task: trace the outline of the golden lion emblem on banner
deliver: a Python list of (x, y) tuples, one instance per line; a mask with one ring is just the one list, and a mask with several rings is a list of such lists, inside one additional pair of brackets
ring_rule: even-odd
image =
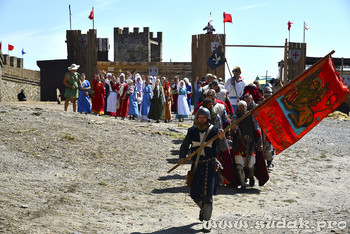
[(323, 78), (318, 77), (321, 71), (321, 68), (307, 77), (292, 89), (288, 91), (282, 99), (285, 107), (289, 110), (293, 110), (297, 112), (297, 114), (293, 114), (289, 113), (288, 117), (292, 119), (294, 124), (297, 128), (310, 126), (314, 119), (314, 111), (309, 107), (315, 106), (322, 100), (329, 89), (328, 87), (329, 83), (323, 86)]

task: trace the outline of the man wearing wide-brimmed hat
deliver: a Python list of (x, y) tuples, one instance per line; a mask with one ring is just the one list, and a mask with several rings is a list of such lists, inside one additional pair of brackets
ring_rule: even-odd
[(225, 83), (225, 88), (228, 93), (228, 95), (227, 95), (231, 103), (231, 104), (235, 114), (238, 108), (238, 107), (237, 103), (241, 100), (240, 99), (243, 95), (245, 86), (246, 86), (241, 76), (241, 68), (237, 66), (232, 70), (233, 74), (233, 77), (228, 79)]
[(66, 73), (63, 82), (66, 87), (65, 93), (64, 95), (65, 99), (64, 110), (67, 111), (69, 103), (69, 101), (71, 101), (73, 105), (73, 111), (76, 112), (77, 108), (77, 98), (79, 98), (80, 75), (77, 71), (78, 70), (80, 66), (75, 64), (73, 64), (69, 67), (68, 68), (69, 72)]

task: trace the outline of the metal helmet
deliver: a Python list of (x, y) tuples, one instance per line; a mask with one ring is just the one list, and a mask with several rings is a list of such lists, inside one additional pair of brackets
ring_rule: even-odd
[(264, 96), (271, 96), (273, 93), (273, 91), (271, 87), (267, 86), (266, 85), (263, 89)]
[(201, 107), (197, 112), (196, 117), (197, 119), (199, 115), (205, 115), (208, 119), (209, 120), (211, 119), (211, 115), (209, 110), (207, 108), (203, 107)]

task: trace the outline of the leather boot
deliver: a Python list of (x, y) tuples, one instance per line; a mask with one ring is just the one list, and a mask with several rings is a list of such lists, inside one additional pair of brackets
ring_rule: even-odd
[(209, 221), (211, 217), (213, 208), (212, 203), (203, 203), (203, 207), (201, 211), (202, 211), (203, 217), (203, 218), (205, 221)]
[(202, 221), (204, 220), (202, 209), (202, 204), (203, 204), (201, 200), (200, 202), (196, 202), (197, 205), (200, 209), (199, 216), (199, 220)]
[(267, 168), (270, 172), (271, 170), (272, 172), (273, 168), (272, 160), (267, 160)]
[(248, 185), (247, 183), (246, 185), (244, 172), (243, 170), (243, 167), (240, 165), (236, 165), (236, 167), (240, 183), (241, 183), (241, 189), (245, 189)]
[(252, 168), (248, 168), (249, 172), (249, 186), (252, 187), (255, 185), (254, 172), (254, 167)]

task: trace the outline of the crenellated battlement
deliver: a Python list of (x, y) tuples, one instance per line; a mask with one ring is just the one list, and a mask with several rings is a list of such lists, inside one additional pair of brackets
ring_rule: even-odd
[(36, 101), (40, 100), (40, 73), (41, 72), (27, 69), (23, 69), (23, 58), (19, 58), (6, 54), (2, 54), (0, 50), (0, 102), (13, 101), (17, 101), (17, 95), (21, 89), (24, 89), (27, 100)]
[(5, 66), (8, 66), (18, 68), (23, 68), (23, 58), (18, 58), (14, 56), (9, 56), (8, 54), (4, 54), (3, 56), (4, 60), (3, 61)]
[(160, 62), (162, 59), (162, 32), (157, 32), (156, 36), (154, 36), (154, 33), (150, 31), (149, 27), (143, 27), (142, 33), (138, 27), (134, 27), (132, 33), (129, 27), (120, 28), (115, 26), (114, 31), (114, 62)]
[(148, 36), (149, 34), (151, 40), (158, 41), (156, 42), (162, 41), (162, 32), (157, 32), (157, 36), (155, 37), (153, 32), (150, 32), (149, 27), (143, 27), (143, 31), (141, 32), (139, 28), (140, 27), (135, 27), (134, 26), (133, 31), (130, 31), (129, 27), (127, 27), (121, 28), (118, 27), (114, 28), (114, 34), (116, 35), (120, 35), (137, 36), (144, 35)]
[[(128, 35), (145, 34), (153, 34), (153, 32), (150, 32), (149, 27), (143, 27), (143, 31), (141, 32), (139, 28), (140, 27), (134, 27), (132, 33), (129, 29), (129, 27), (122, 27), (124, 28), (115, 27), (114, 30), (114, 32), (117, 32), (117, 34), (122, 35)], [(162, 32), (158, 32), (156, 33), (160, 33)]]

